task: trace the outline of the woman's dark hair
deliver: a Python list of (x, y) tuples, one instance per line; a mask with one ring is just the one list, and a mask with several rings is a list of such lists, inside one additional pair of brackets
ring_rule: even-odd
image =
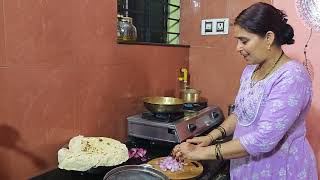
[(247, 31), (258, 35), (264, 37), (269, 30), (275, 33), (275, 41), (276, 45), (280, 46), (284, 44), (294, 44), (294, 31), (292, 27), (287, 23), (287, 15), (282, 11), (267, 3), (260, 2), (252, 5), (243, 11), (236, 17), (235, 21), (235, 25), (238, 25), (243, 28)]

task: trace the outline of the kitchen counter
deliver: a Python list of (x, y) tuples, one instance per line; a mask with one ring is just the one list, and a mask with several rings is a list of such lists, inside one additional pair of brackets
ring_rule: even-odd
[[(109, 171), (116, 167), (100, 167), (95, 169), (92, 169), (86, 172), (70, 171), (59, 169), (57, 168), (42, 174), (38, 175), (29, 179), (34, 180), (102, 180), (105, 174)], [(128, 141), (126, 144), (129, 149), (133, 147), (144, 148), (147, 150), (146, 158), (147, 156), (147, 161), (142, 161), (139, 159), (130, 159), (126, 162), (120, 165), (116, 166), (117, 167), (123, 165), (142, 164), (147, 162), (152, 159), (159, 157), (168, 156), (174, 145), (169, 143), (156, 144), (152, 142), (141, 140), (143, 141), (138, 141)], [(217, 179), (221, 180), (225, 179), (229, 179), (228, 175), (229, 163), (228, 161), (201, 161), (204, 168), (204, 171), (201, 176), (196, 179), (207, 180)]]

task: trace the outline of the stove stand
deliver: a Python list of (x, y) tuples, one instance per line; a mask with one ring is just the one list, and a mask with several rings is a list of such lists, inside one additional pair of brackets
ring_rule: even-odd
[(203, 134), (208, 131), (211, 130), (219, 125), (223, 122), (224, 118), (223, 114), (220, 108), (213, 106), (191, 113), (189, 112), (185, 113), (185, 116), (177, 120), (172, 122), (169, 120), (162, 121), (146, 119), (140, 114), (133, 116), (127, 118), (128, 122), (128, 135), (134, 137), (151, 140), (178, 143), (180, 143), (189, 138)]

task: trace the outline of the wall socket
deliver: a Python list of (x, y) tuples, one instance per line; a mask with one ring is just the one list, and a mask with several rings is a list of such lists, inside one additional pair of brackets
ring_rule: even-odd
[(201, 25), (201, 35), (219, 35), (228, 34), (229, 24), (229, 18), (221, 18), (219, 19), (206, 19), (202, 20)]

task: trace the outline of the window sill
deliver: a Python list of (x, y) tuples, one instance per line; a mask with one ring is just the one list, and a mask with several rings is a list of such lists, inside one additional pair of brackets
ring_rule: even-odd
[(118, 44), (133, 45), (143, 45), (158, 46), (162, 46), (175, 47), (179, 47), (190, 48), (190, 45), (186, 45), (174, 44), (169, 44), (159, 43), (143, 42), (129, 42), (117, 41)]

